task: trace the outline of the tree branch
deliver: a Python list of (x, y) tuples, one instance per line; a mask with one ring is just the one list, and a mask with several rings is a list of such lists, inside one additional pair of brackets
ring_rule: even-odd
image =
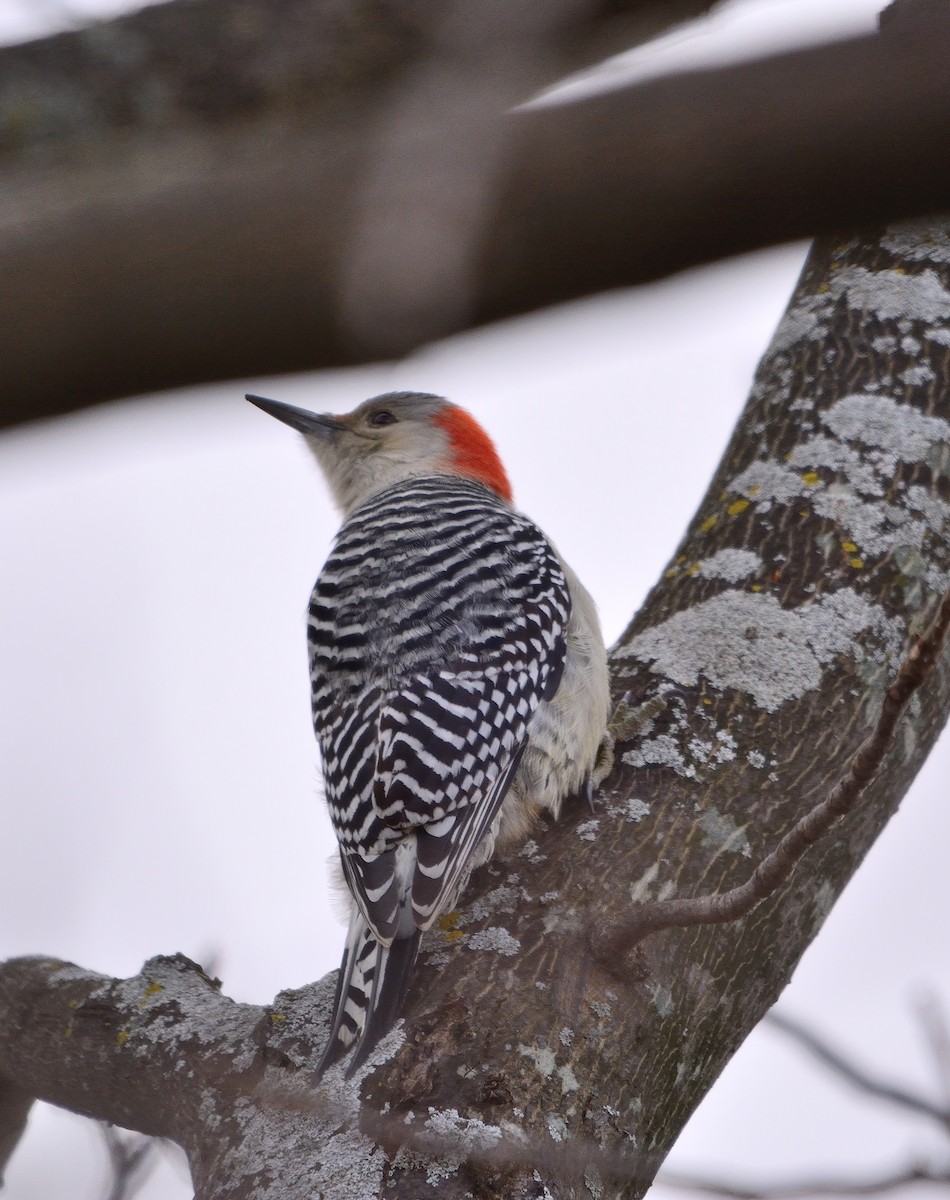
[(0, 1073), (0, 1187), (3, 1183), (3, 1173), (10, 1158), (25, 1130), (29, 1114), (34, 1098), (31, 1091), (19, 1087)]
[[(307, 1175), (306, 1191), (286, 1191), (287, 1175), (272, 1164), (288, 1154), (287, 1130), (322, 1150), (333, 1139), (346, 1139), (358, 1147), (370, 1135), (396, 1161), (462, 1161), (494, 1175), (543, 1170), (580, 1186), (591, 1169), (604, 1179), (649, 1184), (659, 1163), (640, 1153), (608, 1153), (591, 1140), (563, 1145), (463, 1119), (451, 1110), (415, 1128), (393, 1114), (361, 1107), (337, 1070), (329, 1088), (317, 1088), (312, 1076), (313, 1048), (325, 1040), (334, 975), (309, 988), (282, 994), (271, 1009), (232, 1004), (196, 964), (179, 955), (148, 960), (139, 976), (124, 980), (103, 977), (69, 964), (38, 958), (14, 959), (0, 965), (0, 1065), (5, 1073), (28, 1076), (38, 1097), (75, 1111), (110, 1115), (125, 1125), (177, 1141), (188, 1149), (198, 1197), (309, 1197), (321, 1181), (320, 1171)], [(113, 1164), (112, 1197), (125, 1197), (154, 1141), (131, 1144), (110, 1128), (106, 1139)], [(285, 1132), (275, 1141), (271, 1135), (252, 1161), (234, 1163), (236, 1142), (275, 1127)], [(0, 1107), (0, 1142), (12, 1145), (20, 1130), (13, 1113)], [(156, 1107), (156, 1090), (164, 1077), (172, 1095)], [(374, 1056), (384, 1061), (401, 1039), (389, 1036), (390, 1046)], [(330, 1186), (341, 1186), (337, 1163), (330, 1163)], [(39, 1002), (26, 1017), (24, 1004), (30, 996)]]
[[(950, 591), (943, 598), (927, 631), (916, 639), (885, 694), (876, 726), (856, 751), (845, 774), (822, 801), (800, 819), (743, 883), (723, 893), (655, 902), (638, 907), (621, 920), (605, 925), (600, 912), (589, 918), (589, 933), (600, 962), (614, 970), (641, 939), (662, 929), (733, 921), (747, 915), (785, 883), (806, 852), (857, 805), (894, 746), (897, 724), (914, 695), (935, 668), (945, 646), (950, 625)], [(772, 1013), (772, 1022), (796, 1036), (830, 1064), (833, 1052), (819, 1049), (819, 1041), (787, 1019)], [(845, 1074), (843, 1060), (837, 1061), (838, 1070)], [(950, 1117), (943, 1111), (939, 1118), (946, 1123)]]
[[(189, 1045), (197, 1052), (196, 1068), (209, 1077), (219, 1072), (228, 1077), (235, 1068), (236, 1046), (254, 1043), (255, 1023), (261, 1020), (261, 1010), (227, 1000), (197, 965), (180, 955), (150, 959), (140, 976), (127, 981), (115, 980), (60, 961), (37, 957), (9, 960), (0, 971), (0, 1077), (15, 1083), (28, 1078), (33, 1096), (116, 1125), (188, 1145), (188, 1131), (199, 1125), (193, 1081), (182, 1079), (182, 1047)], [(143, 1108), (143, 1093), (150, 1097)]]
[[(950, 42), (943, 8), (913, 4), (885, 35), (784, 55), (767, 61), (657, 80), (573, 104), (509, 113), (510, 104), (612, 34), (612, 3), (565, 11), (542, 35), (535, 26), (504, 43), (490, 33), (497, 5), (463, 36), (423, 7), (382, 5), (370, 37), (356, 0), (340, 3), (331, 22), (323, 7), (291, 2), (262, 58), (259, 46), (267, 4), (246, 5), (246, 24), (212, 20), (216, 4), (170, 4), (84, 34), (0, 52), (0, 69), (13, 99), (0, 114), (8, 148), (0, 207), (0, 323), (7, 334), (0, 422), (12, 423), (120, 396), (207, 380), (339, 365), (405, 352), (433, 337), (610, 288), (640, 283), (700, 262), (789, 239), (950, 207), (950, 79), (945, 69)], [(506, 37), (537, 5), (504, 6)], [(118, 87), (97, 84), (95, 67)], [(195, 17), (208, 18), (195, 37)]]

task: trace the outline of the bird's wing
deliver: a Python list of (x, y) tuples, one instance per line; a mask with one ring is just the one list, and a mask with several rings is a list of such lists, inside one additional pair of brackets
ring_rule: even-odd
[[(432, 924), (462, 887), (473, 856), (497, 816), (525, 745), (530, 723), (540, 704), (554, 695), (563, 666), (572, 599), (555, 551), (535, 526), (510, 510), (488, 506), (477, 495), (472, 501), (475, 517), (421, 543), (413, 525), (412, 557), (400, 572), (389, 572), (346, 608), (334, 588), (322, 583), (311, 633), (314, 680), (314, 712), (323, 754), (327, 801), (340, 843), (347, 882), (368, 924), (384, 944)], [(405, 844), (413, 848), (410, 858), (396, 851)]]
[(409, 890), (414, 925), (426, 929), (447, 909), (464, 883), (469, 861), (499, 812), (525, 746), (529, 722), (545, 695), (552, 670), (560, 671), (562, 656), (551, 656), (536, 673), (523, 668), (452, 671), (448, 669), (422, 675), (388, 699), (381, 712), (379, 752), (374, 787), (374, 805), (385, 820), (398, 813), (415, 836), (415, 863)]
[(391, 832), (393, 844), (377, 853), (343, 853), (344, 872), (356, 901), (379, 939), (385, 942), (418, 928), (427, 929), (449, 907), (464, 883), (473, 855), (497, 816), (525, 748), (529, 723), (542, 700), (555, 689), (563, 663), (563, 646), (556, 642), (552, 653), (533, 662), (532, 668), (432, 671), (402, 681), (385, 698), (379, 708), (377, 753), (373, 771), (372, 808), (382, 827)]

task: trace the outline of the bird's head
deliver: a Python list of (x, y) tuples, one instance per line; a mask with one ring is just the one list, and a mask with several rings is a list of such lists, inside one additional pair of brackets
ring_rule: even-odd
[(346, 415), (317, 414), (289, 405), (249, 394), (246, 399), (303, 434), (325, 474), (337, 505), (346, 515), (376, 492), (401, 481), (423, 475), (452, 474), (480, 482), (509, 502), (512, 498), (509, 481), (491, 439), (468, 412), (439, 396), (423, 393), (395, 392), (371, 398)]

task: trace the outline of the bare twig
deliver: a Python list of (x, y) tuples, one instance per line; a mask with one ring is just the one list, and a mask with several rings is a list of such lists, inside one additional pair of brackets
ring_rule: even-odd
[(945, 1133), (950, 1133), (950, 1108), (933, 1103), (916, 1093), (908, 1091), (892, 1082), (876, 1078), (847, 1058), (827, 1042), (798, 1022), (782, 1014), (771, 1011), (764, 1020), (791, 1036), (812, 1055), (856, 1088), (890, 1103), (936, 1120)]
[(933, 1059), (945, 1106), (950, 1112), (950, 1032), (945, 1011), (938, 998), (933, 992), (921, 996), (916, 1006), (918, 1017)]
[[(788, 1200), (792, 1198), (828, 1195), (849, 1196), (866, 1196), (882, 1194), (912, 1183), (950, 1184), (950, 1162), (940, 1167), (914, 1164), (880, 1176), (863, 1179), (846, 1178), (774, 1183), (757, 1187), (706, 1177), (664, 1172), (656, 1182), (667, 1186), (726, 1197), (736, 1200)], [(773, 1011), (764, 1020), (788, 1034), (814, 1057), (858, 1090), (896, 1106), (934, 1119), (945, 1134), (950, 1133), (950, 1103), (942, 1107), (887, 1080), (876, 1078), (802, 1024), (787, 1016)], [(939, 1008), (931, 1004), (926, 1009), (921, 1005), (922, 1019), (937, 1058), (947, 1049), (941, 1040), (947, 1033)]]
[(116, 1127), (100, 1121), (99, 1126), (104, 1140), (112, 1169), (109, 1189), (106, 1200), (130, 1200), (142, 1184), (154, 1164), (154, 1151), (158, 1143), (155, 1139), (138, 1135), (123, 1135)]
[(722, 893), (652, 902), (633, 911), (629, 916), (602, 930), (594, 923), (590, 931), (596, 957), (611, 968), (646, 935), (668, 928), (729, 922), (745, 916), (777, 890), (810, 847), (826, 834), (837, 821), (855, 809), (867, 785), (873, 780), (892, 745), (896, 726), (907, 704), (932, 671), (942, 651), (950, 625), (950, 591), (943, 598), (928, 629), (914, 641), (884, 699), (878, 721), (872, 733), (860, 744), (846, 773), (823, 800), (798, 821), (744, 883)]
[(924, 1167), (912, 1166), (887, 1175), (865, 1180), (817, 1180), (754, 1187), (664, 1172), (656, 1181), (660, 1185), (732, 1198), (736, 1200), (790, 1200), (794, 1197), (805, 1197), (831, 1195), (848, 1196), (866, 1196), (883, 1194), (908, 1184), (923, 1183), (950, 1184), (950, 1170), (934, 1170)]
[(25, 1129), (29, 1113), (33, 1103), (33, 1096), (25, 1089), (0, 1075), (0, 1188), (2, 1188), (4, 1170)]

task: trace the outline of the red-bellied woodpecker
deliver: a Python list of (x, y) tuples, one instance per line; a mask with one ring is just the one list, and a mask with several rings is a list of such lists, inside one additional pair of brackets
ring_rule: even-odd
[(436, 395), (399, 392), (372, 398), (345, 416), (320, 415), (252, 395), (247, 399), (305, 435), (345, 519), (311, 595), (308, 626), (314, 724), (322, 754), (327, 802), (339, 843), (344, 877), (354, 900), (328, 1044), (319, 1067), (321, 1072), (357, 1042), (353, 1071), (398, 1018), (423, 933), (451, 908), (474, 867), (487, 860), (498, 845), (524, 837), (540, 809), (558, 813), (562, 800), (589, 780), (606, 725), (608, 700), (606, 656), (592, 599), (538, 528), (513, 508), (508, 478), (489, 437), (467, 412)]

